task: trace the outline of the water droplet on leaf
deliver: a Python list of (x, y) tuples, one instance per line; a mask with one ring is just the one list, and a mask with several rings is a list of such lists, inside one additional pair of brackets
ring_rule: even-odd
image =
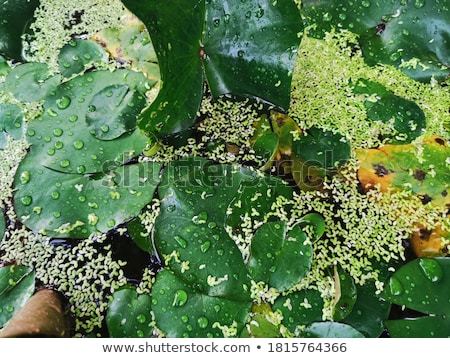
[(389, 281), (389, 288), (392, 295), (397, 296), (403, 293), (404, 291), (404, 289), (400, 281), (395, 277), (391, 277)]
[(175, 292), (174, 299), (172, 305), (173, 306), (180, 307), (186, 304), (187, 300), (188, 300), (188, 296), (185, 290), (178, 290)]
[(443, 275), (443, 271), (442, 268), (436, 260), (428, 258), (421, 258), (419, 261), (419, 265), (423, 273), (430, 281), (434, 283), (438, 282), (442, 279)]

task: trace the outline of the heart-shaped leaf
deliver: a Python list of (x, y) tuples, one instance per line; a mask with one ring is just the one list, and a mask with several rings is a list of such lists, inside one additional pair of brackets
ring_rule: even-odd
[(168, 270), (163, 270), (158, 274), (152, 289), (152, 305), (157, 327), (168, 337), (176, 338), (185, 337), (200, 338), (238, 337), (244, 326), (251, 307), (251, 301), (234, 301), (221, 297), (211, 296), (199, 291), (179, 278)]
[(285, 291), (290, 289), (304, 277), (310, 269), (312, 260), (312, 248), (308, 240), (306, 234), (297, 225), (288, 232), (286, 222), (278, 221), (280, 222), (269, 222), (260, 227), (254, 235), (250, 248), (250, 255), (247, 266), (255, 282), (262, 281), (267, 283), (280, 291)]

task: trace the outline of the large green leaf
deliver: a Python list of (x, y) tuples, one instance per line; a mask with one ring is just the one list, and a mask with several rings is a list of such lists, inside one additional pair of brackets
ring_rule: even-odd
[(13, 265), (0, 268), (0, 328), (4, 326), (10, 319), (25, 303), (33, 294), (35, 287), (35, 275), (31, 268), (20, 265)]
[(282, 292), (288, 290), (298, 283), (308, 272), (310, 268), (312, 260), (312, 247), (308, 240), (306, 235), (298, 225), (288, 231), (284, 221), (266, 223), (257, 230), (252, 240), (250, 248), (250, 255), (247, 266), (255, 282), (262, 281), (267, 283)]
[(106, 317), (106, 321), (110, 337), (117, 338), (121, 338), (125, 337), (132, 338), (137, 338), (150, 337), (153, 329), (152, 323), (151, 306), (151, 296), (144, 294), (138, 295), (134, 287), (126, 287), (115, 291), (108, 305), (108, 309)]
[(39, 0), (9, 0), (0, 2), (0, 54), (3, 54), (10, 58), (20, 61), (23, 59), (22, 54), (22, 49), (23, 43), (22, 36), (27, 30), (29, 24), (33, 19), (34, 12), (39, 4)]
[(336, 322), (315, 322), (306, 327), (306, 328), (302, 334), (303, 337), (310, 338), (364, 338), (364, 335), (351, 326), (342, 323)]
[(439, 80), (446, 78), (450, 73), (450, 10), (448, 4), (445, 0), (430, 1), (426, 0), (383, 0), (379, 1), (367, 0), (358, 0), (351, 3), (345, 0), (330, 1), (326, 0), (302, 0), (303, 9), (302, 13), (306, 25), (312, 25), (310, 35), (320, 38), (333, 28), (341, 28), (349, 30), (359, 35), (359, 41), (364, 57), (369, 64), (373, 65), (380, 63), (396, 66), (414, 79), (425, 81), (429, 81), (432, 76)]
[(154, 235), (155, 242), (162, 255), (175, 256), (167, 262), (168, 267), (180, 278), (190, 284), (195, 284), (197, 289), (210, 296), (224, 297), (237, 300), (248, 300), (249, 296), (248, 288), (249, 282), (248, 274), (240, 251), (233, 240), (227, 234), (224, 227), (224, 221), (228, 204), (236, 193), (240, 183), (244, 180), (251, 179), (256, 173), (248, 169), (235, 167), (228, 165), (217, 165), (200, 158), (188, 158), (183, 160), (171, 162), (165, 169), (162, 177), (162, 182), (158, 190), (158, 194), (161, 200), (161, 211), (156, 221)]
[(181, 3), (175, 0), (160, 2), (148, 1), (124, 0), (124, 4), (145, 23), (152, 38), (160, 67), (162, 84), (158, 97), (141, 117), (140, 127), (148, 132), (158, 132), (161, 137), (190, 128), (194, 124), (203, 92), (204, 78), (205, 74), (212, 93), (215, 97), (227, 94), (257, 97), (286, 110), (289, 104), (291, 79), (301, 32), (303, 28), (297, 7), (293, 1), (276, 2), (251, 0), (244, 2), (191, 0)]
[(423, 317), (401, 320), (386, 321), (385, 323), (391, 336), (396, 337), (446, 337), (450, 336), (450, 296), (448, 288), (450, 284), (450, 258), (420, 258), (412, 261), (401, 267), (390, 277), (382, 294), (382, 297), (395, 304), (403, 306), (428, 315)]
[(164, 270), (158, 274), (152, 289), (152, 307), (155, 317), (157, 327), (168, 337), (176, 338), (185, 337), (205, 337), (203, 338), (237, 337), (243, 328), (251, 307), (251, 301), (242, 302), (205, 294), (185, 282), (168, 270)]

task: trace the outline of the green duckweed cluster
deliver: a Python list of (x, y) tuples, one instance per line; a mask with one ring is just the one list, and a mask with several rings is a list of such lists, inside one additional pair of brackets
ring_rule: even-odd
[(108, 0), (93, 0), (69, 2), (58, 0), (50, 0), (46, 1), (42, 1), (35, 13), (36, 20), (31, 24), (31, 29), (34, 35), (29, 40), (25, 48), (28, 62), (39, 62), (48, 64), (53, 71), (57, 71), (57, 56), (61, 48), (70, 41), (74, 35), (82, 35), (86, 37), (93, 35), (104, 28), (121, 26), (121, 18), (124, 13), (124, 7), (120, 0), (106, 1)]

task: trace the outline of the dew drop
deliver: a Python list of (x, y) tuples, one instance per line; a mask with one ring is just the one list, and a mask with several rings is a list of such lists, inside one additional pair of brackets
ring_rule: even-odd
[(86, 167), (83, 165), (81, 165), (77, 167), (77, 171), (78, 173), (83, 174), (86, 172)]
[(138, 322), (142, 324), (145, 323), (146, 319), (145, 315), (143, 314), (139, 314), (136, 318)]
[(66, 168), (70, 165), (70, 161), (66, 159), (64, 159), (60, 161), (60, 165), (62, 168)]
[(173, 301), (172, 306), (180, 307), (186, 304), (187, 300), (188, 300), (188, 296), (186, 292), (186, 291), (180, 289), (176, 291), (174, 297)]
[(208, 228), (213, 229), (217, 226), (217, 223), (213, 221), (209, 222), (208, 223)]
[(214, 306), (214, 309), (217, 314), (221, 309), (221, 306), (217, 304), (217, 305)]
[(116, 223), (114, 219), (111, 219), (107, 222), (107, 226), (110, 228), (114, 227)]
[(136, 334), (138, 338), (143, 338), (144, 336), (144, 332), (141, 330), (137, 330)]
[(25, 171), (20, 174), (20, 183), (23, 185), (27, 184), (29, 182), (31, 175), (29, 171)]
[(48, 109), (47, 112), (48, 115), (52, 117), (54, 117), (58, 116), (58, 113), (52, 109)]
[(50, 148), (47, 150), (47, 154), (51, 156), (55, 154), (55, 149), (54, 148)]
[(414, 5), (415, 8), (419, 9), (423, 7), (424, 7), (425, 3), (425, 0), (415, 0)]
[(53, 215), (55, 218), (59, 218), (61, 215), (61, 213), (59, 212), (54, 212)]
[(403, 293), (404, 291), (404, 289), (400, 281), (395, 277), (391, 277), (389, 281), (389, 288), (392, 295), (397, 296)]
[(256, 12), (255, 15), (257, 18), (262, 18), (264, 15), (264, 9), (260, 7)]
[(76, 140), (74, 143), (74, 145), (75, 149), (79, 150), (83, 148), (84, 146), (84, 142), (81, 140)]
[(55, 144), (55, 148), (59, 150), (63, 148), (64, 146), (63, 142), (59, 141), (58, 140)]
[(184, 238), (179, 235), (175, 235), (174, 238), (175, 240), (178, 244), (180, 246), (183, 248), (186, 248), (187, 246), (187, 242)]
[(430, 281), (434, 283), (438, 282), (442, 279), (443, 275), (443, 271), (442, 268), (436, 260), (429, 258), (422, 258), (420, 259), (419, 260), (419, 265), (423, 273)]
[(184, 315), (181, 317), (181, 321), (184, 323), (187, 323), (189, 319), (188, 316)]
[(207, 318), (203, 316), (201, 317), (199, 317), (197, 321), (198, 325), (201, 329), (205, 329), (208, 326), (209, 322)]
[(64, 96), (62, 97), (56, 101), (57, 107), (62, 110), (66, 109), (69, 105), (70, 105), (71, 101), (70, 97), (66, 96)]
[(21, 201), (24, 206), (28, 206), (31, 205), (32, 201), (32, 197), (30, 196), (25, 196), (21, 198)]
[(57, 191), (54, 191), (51, 193), (51, 197), (56, 200), (59, 199), (60, 195), (61, 194)]
[(127, 320), (126, 318), (123, 318), (120, 323), (122, 326), (126, 324)]
[(27, 132), (27, 134), (29, 137), (33, 137), (35, 134), (36, 133), (35, 130), (31, 129), (30, 128)]
[(63, 130), (60, 128), (55, 128), (53, 131), (54, 136), (59, 137), (63, 134)]
[(6, 310), (8, 313), (12, 313), (14, 311), (14, 307), (12, 306), (8, 306), (7, 305)]
[(208, 215), (204, 210), (197, 215), (193, 217), (192, 216), (192, 220), (196, 225), (205, 224), (207, 221)]
[(200, 247), (202, 253), (206, 253), (209, 249), (211, 245), (211, 242), (209, 241), (205, 241)]
[(372, 5), (371, 4), (369, 0), (363, 0), (361, 3), (363, 7), (368, 8)]
[(176, 210), (176, 206), (174, 205), (170, 205), (167, 207), (167, 211), (170, 212), (174, 212)]
[(101, 129), (102, 132), (107, 133), (110, 129), (108, 125), (102, 125), (100, 129)]
[(86, 202), (86, 196), (79, 196), (78, 199), (80, 202)]
[(69, 117), (69, 121), (72, 122), (76, 122), (78, 120), (78, 116), (74, 115), (73, 115)]

